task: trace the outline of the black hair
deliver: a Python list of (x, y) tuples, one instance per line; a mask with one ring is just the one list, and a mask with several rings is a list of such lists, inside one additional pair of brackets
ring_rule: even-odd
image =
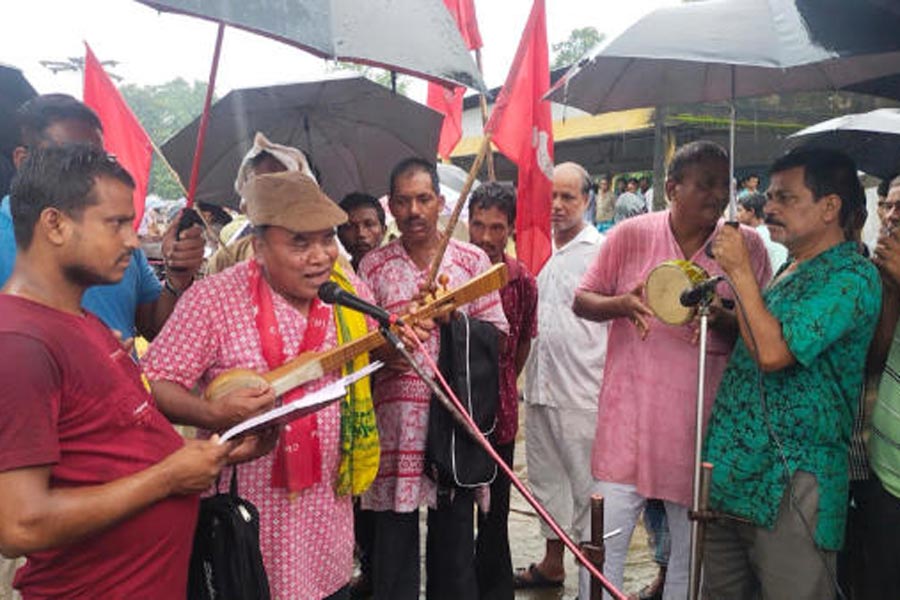
[(382, 228), (386, 228), (386, 218), (384, 210), (377, 198), (368, 194), (360, 192), (352, 192), (344, 197), (339, 203), (340, 208), (349, 214), (353, 210), (362, 207), (374, 209)]
[(403, 160), (394, 167), (390, 174), (389, 195), (394, 195), (396, 181), (399, 177), (410, 175), (417, 172), (426, 172), (430, 177), (433, 191), (436, 195), (440, 195), (439, 179), (435, 163), (416, 157), (411, 157)]
[(505, 214), (509, 225), (514, 225), (516, 218), (516, 190), (511, 185), (498, 182), (488, 182), (475, 189), (470, 196), (468, 208), (470, 217), (473, 211), (477, 209), (482, 210), (496, 208)]
[(250, 160), (250, 166), (254, 169), (257, 167), (267, 159), (271, 158), (275, 160), (280, 164), (287, 170), (287, 167), (274, 155), (266, 150), (262, 150), (257, 154)]
[(78, 218), (86, 207), (97, 203), (96, 182), (99, 177), (110, 177), (134, 189), (134, 180), (112, 155), (107, 154), (103, 149), (87, 144), (67, 144), (59, 146), (35, 147), (23, 162), (12, 184), (10, 194), (10, 207), (17, 246), (24, 250), (29, 248), (33, 239), (34, 229), (44, 209), (55, 208), (74, 218)]
[(786, 154), (775, 161), (769, 171), (770, 175), (799, 167), (804, 168), (804, 184), (812, 191), (815, 202), (832, 193), (842, 198), (839, 219), (840, 226), (847, 231), (860, 227), (865, 222), (867, 215), (865, 194), (857, 174), (856, 164), (850, 157), (839, 151), (823, 148), (805, 148), (801, 147)]
[(670, 179), (676, 182), (682, 182), (687, 168), (695, 164), (708, 160), (723, 160), (728, 163), (728, 155), (726, 150), (721, 145), (709, 141), (701, 140), (689, 143), (679, 148), (675, 153), (670, 163), (667, 176)]
[(43, 140), (46, 129), (58, 121), (67, 120), (75, 120), (83, 122), (102, 132), (102, 123), (94, 111), (84, 104), (73, 97), (65, 94), (46, 94), (35, 97), (21, 105), (16, 113), (16, 122), (20, 138), (18, 143), (28, 148), (38, 147)]
[(882, 179), (877, 188), (876, 193), (878, 197), (883, 198), (887, 197), (889, 191), (892, 186), (892, 182), (898, 175), (892, 175), (892, 176)]
[(753, 212), (756, 218), (761, 219), (765, 218), (764, 207), (767, 201), (766, 196), (760, 192), (753, 192), (751, 193), (746, 193), (737, 198), (737, 202), (745, 209)]
[(223, 226), (229, 224), (233, 219), (231, 215), (220, 206), (206, 202), (197, 202), (197, 208), (205, 212), (209, 212), (211, 216), (210, 220), (212, 224), (222, 225)]

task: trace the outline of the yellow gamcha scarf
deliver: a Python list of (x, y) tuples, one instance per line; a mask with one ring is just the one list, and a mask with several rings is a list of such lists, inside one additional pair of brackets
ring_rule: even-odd
[[(340, 495), (360, 495), (370, 486), (378, 471), (380, 448), (369, 377), (365, 377), (351, 385), (346, 395), (341, 402), (341, 458), (335, 491)], [(339, 346), (368, 334), (365, 318), (361, 313), (335, 305), (334, 312), (338, 342)], [(346, 291), (355, 294), (355, 289), (339, 265), (335, 264), (330, 279)], [(360, 355), (342, 367), (343, 376), (366, 366), (369, 362), (368, 353)]]

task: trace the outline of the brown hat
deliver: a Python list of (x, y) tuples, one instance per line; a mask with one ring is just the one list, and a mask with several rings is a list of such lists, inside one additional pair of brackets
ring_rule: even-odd
[(289, 171), (277, 173), (260, 175), (251, 179), (243, 188), (243, 195), (247, 202), (246, 212), (250, 222), (255, 226), (279, 226), (294, 232), (301, 233), (325, 230), (345, 223), (348, 218), (346, 213), (335, 203), (323, 193), (312, 179), (300, 172)]

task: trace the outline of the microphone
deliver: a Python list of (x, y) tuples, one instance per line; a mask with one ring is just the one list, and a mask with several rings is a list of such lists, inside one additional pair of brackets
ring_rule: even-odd
[(382, 326), (387, 327), (396, 323), (401, 323), (400, 319), (395, 315), (389, 313), (382, 308), (366, 301), (350, 293), (343, 289), (336, 283), (332, 281), (328, 281), (320, 286), (318, 293), (318, 298), (327, 304), (337, 304), (365, 314), (377, 320)]
[(679, 299), (682, 306), (689, 307), (695, 306), (709, 296), (713, 294), (718, 283), (726, 279), (721, 276), (715, 276), (708, 279), (692, 287), (685, 289), (681, 294)]

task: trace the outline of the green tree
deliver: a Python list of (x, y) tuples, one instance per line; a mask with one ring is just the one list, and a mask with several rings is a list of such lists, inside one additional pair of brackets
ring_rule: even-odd
[[(206, 83), (201, 81), (188, 82), (179, 78), (162, 84), (141, 86), (133, 84), (127, 84), (120, 87), (121, 93), (154, 142), (161, 146), (165, 141), (187, 125), (201, 114), (206, 92)], [(184, 195), (182, 189), (158, 156), (154, 155), (148, 191), (163, 198), (174, 199)], [(187, 187), (188, 181), (182, 182)]]
[[(328, 71), (339, 73), (348, 71), (357, 73), (362, 76), (389, 89), (392, 89), (392, 72), (388, 70), (354, 63), (342, 62), (333, 62), (328, 67)], [(396, 74), (396, 92), (401, 95), (408, 96), (409, 77), (400, 74)]]
[(578, 61), (582, 56), (605, 38), (605, 34), (599, 33), (596, 28), (590, 26), (572, 30), (568, 38), (564, 41), (552, 44), (553, 60), (551, 66), (551, 70), (571, 65)]

